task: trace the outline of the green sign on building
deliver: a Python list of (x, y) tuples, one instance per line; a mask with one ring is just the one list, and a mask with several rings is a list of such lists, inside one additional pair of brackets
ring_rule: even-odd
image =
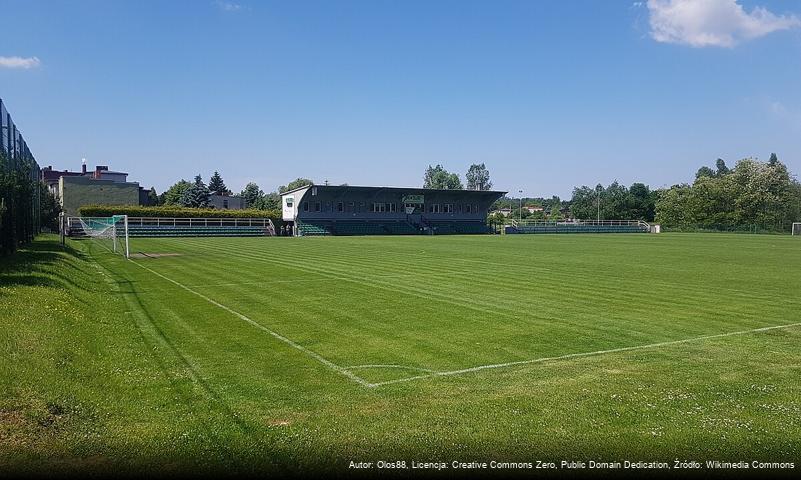
[(402, 200), (404, 204), (423, 204), (424, 202), (424, 195), (406, 195), (402, 197)]

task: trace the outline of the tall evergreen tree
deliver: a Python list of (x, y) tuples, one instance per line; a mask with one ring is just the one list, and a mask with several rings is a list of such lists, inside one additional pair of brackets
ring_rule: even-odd
[(160, 205), (161, 201), (161, 198), (156, 191), (155, 187), (151, 187), (148, 192), (148, 204), (151, 206), (156, 206)]
[(771, 153), (770, 158), (768, 164), (771, 166), (777, 166), (779, 162), (778, 158), (776, 153)]
[(194, 208), (206, 208), (210, 206), (210, 192), (208, 188), (204, 183), (200, 175), (196, 175), (194, 182), (189, 189), (187, 189), (182, 197), (181, 202), (182, 206)]
[(208, 187), (209, 191), (213, 194), (220, 195), (229, 195), (230, 193), (221, 176), (218, 171), (215, 170), (209, 182)]

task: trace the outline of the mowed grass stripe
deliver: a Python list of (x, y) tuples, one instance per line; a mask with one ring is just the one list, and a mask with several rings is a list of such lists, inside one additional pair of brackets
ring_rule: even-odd
[[(658, 282), (658, 286), (682, 292), (682, 296), (677, 301), (674, 297), (673, 303), (684, 301), (688, 304), (698, 305), (703, 300), (709, 300), (709, 295), (699, 291), (698, 285), (691, 285), (685, 286), (679, 283)], [(587, 274), (578, 274), (572, 275), (553, 270), (550, 275), (559, 279), (566, 289), (572, 289), (578, 294), (582, 293), (581, 286), (571, 287), (572, 282), (564, 281), (568, 279), (575, 280), (585, 279)], [(512, 275), (508, 272), (501, 272), (494, 274), (489, 271), (482, 271), (482, 274), (471, 279), (473, 283), (483, 283), (488, 284), (496, 279), (503, 280), (503, 276)], [(660, 301), (645, 296), (631, 293), (626, 293), (628, 289), (622, 289), (608, 286), (607, 292), (616, 292), (620, 295), (631, 295), (631, 301), (636, 302), (646, 300), (650, 303)], [(730, 291), (729, 295), (736, 295), (743, 296), (751, 300), (758, 299), (775, 299), (781, 297), (777, 295), (760, 295), (757, 291), (747, 294), (740, 291)], [(368, 268), (376, 263), (379, 259), (363, 261), (353, 260), (349, 262), (347, 260), (337, 263), (343, 267), (357, 265)], [(635, 288), (643, 283), (635, 277), (630, 278), (615, 279), (615, 283)], [(327, 254), (321, 260), (327, 263), (333, 263), (330, 259), (338, 256)], [(740, 313), (741, 309), (732, 309), (728, 312), (735, 315)], [(463, 272), (457, 270), (447, 269), (455, 275)], [(594, 288), (605, 289), (605, 285), (601, 284)], [(526, 289), (525, 283), (520, 283), (520, 289)], [(654, 286), (657, 282), (649, 280), (649, 285)], [(526, 279), (508, 278), (512, 281), (517, 280), (522, 281)], [(421, 267), (422, 272), (426, 272), (426, 267)], [(430, 270), (438, 267), (427, 266)], [(649, 292), (653, 294), (663, 292)], [(520, 300), (525, 302), (525, 297)], [(773, 308), (772, 304), (767, 308)], [(786, 296), (781, 298), (786, 300)]]
[[(354, 280), (353, 276), (359, 276), (363, 278), (370, 278), (361, 272), (357, 272), (352, 274), (348, 274), (346, 269), (347, 265), (343, 265), (342, 261), (331, 262), (330, 257), (322, 254), (319, 258), (315, 256), (315, 250), (319, 252), (324, 249), (314, 249), (310, 251), (307, 249), (301, 252), (296, 250), (294, 253), (303, 254), (306, 259), (313, 259), (315, 264), (319, 259), (319, 263), (326, 264), (330, 266), (329, 268), (321, 268), (309, 269), (307, 266), (294, 263), (287, 264), (287, 259), (279, 259), (272, 255), (265, 255), (266, 251), (259, 249), (258, 253), (253, 254), (231, 253), (230, 248), (225, 246), (224, 241), (222, 244), (223, 246), (215, 248), (214, 246), (216, 242), (207, 242), (208, 239), (193, 240), (192, 250), (196, 252), (201, 251), (206, 255), (216, 259), (224, 257), (238, 256), (246, 260), (248, 264), (253, 263), (257, 265), (263, 264), (266, 262), (271, 262), (278, 263), (283, 260), (289, 268), (298, 268), (311, 274), (321, 274), (320, 270), (330, 278), (335, 280), (338, 279), (342, 280), (344, 275), (345, 279)], [(654, 332), (635, 328), (637, 326), (632, 326), (627, 333), (631, 334), (633, 332), (638, 333), (640, 338), (634, 338), (634, 340), (641, 340), (647, 338), (653, 338)], [(678, 333), (695, 333), (697, 330), (687, 331), (687, 325), (683, 331), (674, 324), (669, 331), (671, 335)], [(563, 312), (567, 316), (581, 316), (582, 311), (573, 311), (569, 308), (561, 307)], [(593, 319), (591, 317), (582, 319), (576, 324), (578, 329), (586, 329), (587, 325), (580, 322), (589, 322)], [(391, 290), (397, 290), (397, 281), (390, 284), (384, 281), (384, 286)], [(512, 319), (520, 319), (520, 314), (507, 309)], [(615, 319), (616, 322), (620, 322), (629, 321), (637, 323), (643, 323), (635, 318), (630, 320), (624, 319)], [(736, 310), (734, 316), (743, 315), (748, 321), (752, 320), (747, 313), (743, 314)], [(602, 331), (600, 334), (600, 340), (607, 340), (608, 331)], [(336, 239), (319, 239), (319, 245), (323, 242), (334, 242)], [(337, 245), (331, 246), (330, 243), (327, 246), (334, 250), (343, 251), (344, 249), (338, 249)], [(261, 240), (260, 247), (264, 248), (265, 244), (264, 240), (271, 240), (269, 239), (255, 239), (256, 241)], [(362, 237), (357, 239), (346, 239), (351, 242), (367, 240)], [(269, 249), (275, 254), (284, 254), (285, 252), (281, 251), (275, 252), (279, 249)], [(692, 305), (694, 299), (689, 299), (684, 302), (689, 306)], [(728, 317), (726, 326), (734, 326), (731, 321), (732, 319)], [(563, 320), (559, 327), (565, 329), (565, 323)], [(707, 313), (702, 310), (697, 312), (702, 315)], [(393, 252), (390, 250), (385, 253), (391, 256)], [(422, 292), (415, 290), (414, 294), (418, 295)], [(380, 239), (388, 243), (390, 239)], [(300, 239), (307, 242), (310, 239)], [(524, 350), (523, 354), (530, 353)], [(448, 287), (451, 291), (454, 287)], [(353, 315), (349, 318), (353, 321)], [(410, 266), (413, 270), (414, 265)], [(370, 282), (375, 283), (372, 279)], [(458, 305), (462, 305), (461, 301)], [(362, 259), (362, 256), (357, 257)], [(359, 263), (358, 261), (353, 263)], [(641, 328), (643, 325), (639, 325)], [(361, 283), (364, 284), (363, 280)]]
[[(606, 294), (615, 294), (619, 299), (628, 297), (631, 304), (625, 308), (633, 309), (640, 315), (645, 315), (653, 312), (653, 302), (649, 302), (649, 298), (616, 290), (612, 287), (606, 287), (602, 285), (593, 286), (593, 290), (564, 288), (566, 291), (572, 293), (574, 297), (590, 301), (605, 297)], [(707, 299), (700, 296), (696, 299), (675, 300), (671, 302), (675, 305), (693, 305), (697, 309), (691, 313), (695, 316), (707, 314), (725, 317), (725, 322), (730, 322), (733, 318), (742, 317), (749, 320), (752, 315), (741, 308), (737, 309), (707, 308), (697, 306), (709, 303)], [(451, 291), (443, 292), (436, 292), (446, 295), (452, 295), (455, 288), (459, 287), (459, 283), (453, 282), (446, 287)], [(482, 278), (471, 279), (473, 284), (482, 284)], [(341, 264), (343, 268), (339, 268), (335, 271), (346, 274), (345, 265)], [(572, 305), (567, 303), (561, 308), (570, 310)], [(467, 293), (462, 297), (471, 298), (470, 291), (462, 290)], [(514, 316), (518, 316), (517, 309), (509, 310)], [(767, 309), (780, 308), (772, 305), (767, 305)], [(436, 285), (427, 290), (436, 291)], [(359, 276), (368, 278), (365, 274)], [(506, 308), (501, 304), (500, 309)], [(399, 283), (394, 281), (393, 286)], [(745, 326), (754, 324), (743, 324)], [(484, 302), (483, 306), (488, 305)], [(538, 299), (539, 304), (542, 301)], [(251, 256), (250, 258), (258, 259)], [(702, 304), (701, 300), (705, 300)]]
[[(307, 253), (320, 253), (322, 257), (317, 257), (319, 261), (328, 261), (333, 258), (342, 257), (351, 265), (365, 264), (372, 269), (381, 268), (381, 263), (392, 264), (392, 259), (386, 257), (386, 252), (381, 252), (376, 256), (368, 257), (369, 252), (361, 248), (357, 251), (348, 252), (344, 255), (337, 255), (335, 252), (343, 252), (348, 246), (338, 245), (333, 254), (330, 250), (317, 252), (308, 249)], [(717, 284), (714, 288), (718, 291), (731, 295), (743, 295), (753, 299), (774, 299), (781, 298), (787, 300), (784, 296), (771, 294), (754, 290), (746, 291), (729, 288), (725, 289)], [(556, 277), (577, 279), (586, 278), (587, 272), (572, 273), (566, 268), (548, 268), (543, 270)], [(517, 264), (500, 264), (492, 262), (456, 257), (446, 261), (479, 262), (492, 265), (500, 265), (510, 268), (518, 267), (527, 269), (533, 267), (523, 263)], [(659, 282), (655, 279), (651, 278), (648, 283), (661, 285), (677, 289), (681, 289), (691, 294), (698, 294), (698, 289), (693, 286), (684, 288), (682, 284)], [(421, 271), (443, 269), (448, 268), (445, 264), (433, 266), (418, 262), (414, 269)], [(633, 286), (638, 284), (640, 280), (623, 277), (614, 279), (616, 283), (626, 283)], [(246, 239), (255, 242), (273, 241), (275, 239)], [(646, 265), (640, 269), (640, 274), (650, 270)], [(404, 255), (415, 256), (422, 256), (416, 253), (403, 252)], [(403, 267), (408, 266), (408, 261), (396, 265)], [(461, 270), (450, 269), (456, 274)], [(507, 270), (502, 274), (513, 274)], [(356, 241), (366, 241), (363, 237)], [(491, 276), (491, 272), (486, 272), (487, 276)], [(308, 242), (313, 239), (303, 239)], [(275, 245), (268, 245), (271, 249)], [(532, 266), (539, 269), (539, 265)], [(326, 239), (314, 239), (325, 241)], [(357, 254), (355, 257), (351, 253)], [(664, 264), (660, 268), (665, 268)]]

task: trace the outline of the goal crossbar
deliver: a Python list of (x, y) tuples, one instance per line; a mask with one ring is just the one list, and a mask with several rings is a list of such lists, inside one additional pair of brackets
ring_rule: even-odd
[(70, 217), (64, 226), (73, 234), (77, 230), (81, 234), (89, 238), (98, 239), (111, 239), (111, 251), (115, 253), (122, 253), (126, 258), (130, 257), (128, 226), (128, 215), (115, 215), (110, 217)]

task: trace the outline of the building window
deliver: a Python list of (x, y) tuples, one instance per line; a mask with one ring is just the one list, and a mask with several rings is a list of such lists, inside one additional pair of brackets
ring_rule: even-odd
[(321, 210), (321, 202), (315, 202), (314, 207), (314, 211), (316, 212), (320, 212)]
[(439, 204), (431, 204), (429, 210), (430, 213), (441, 213), (442, 209), (441, 205)]
[(308, 202), (303, 202), (303, 206), (302, 204), (303, 210), (304, 212), (308, 212), (309, 211), (309, 207)]
[(229, 208), (228, 199), (223, 199), (223, 207), (224, 209), (228, 209)]
[(444, 213), (453, 213), (453, 204), (444, 204)]
[(373, 212), (378, 213), (382, 213), (386, 211), (386, 205), (388, 204), (382, 203), (373, 203), (372, 210)]
[(337, 202), (337, 212), (343, 212), (344, 210), (344, 203), (340, 201), (341, 202)]
[(312, 196), (316, 196), (317, 194), (317, 187), (313, 187), (312, 190)]
[(470, 204), (466, 204), (465, 207), (465, 213), (471, 213), (471, 206)]
[(394, 203), (391, 203), (387, 204), (387, 210), (391, 213), (395, 213), (396, 211), (397, 205)]

